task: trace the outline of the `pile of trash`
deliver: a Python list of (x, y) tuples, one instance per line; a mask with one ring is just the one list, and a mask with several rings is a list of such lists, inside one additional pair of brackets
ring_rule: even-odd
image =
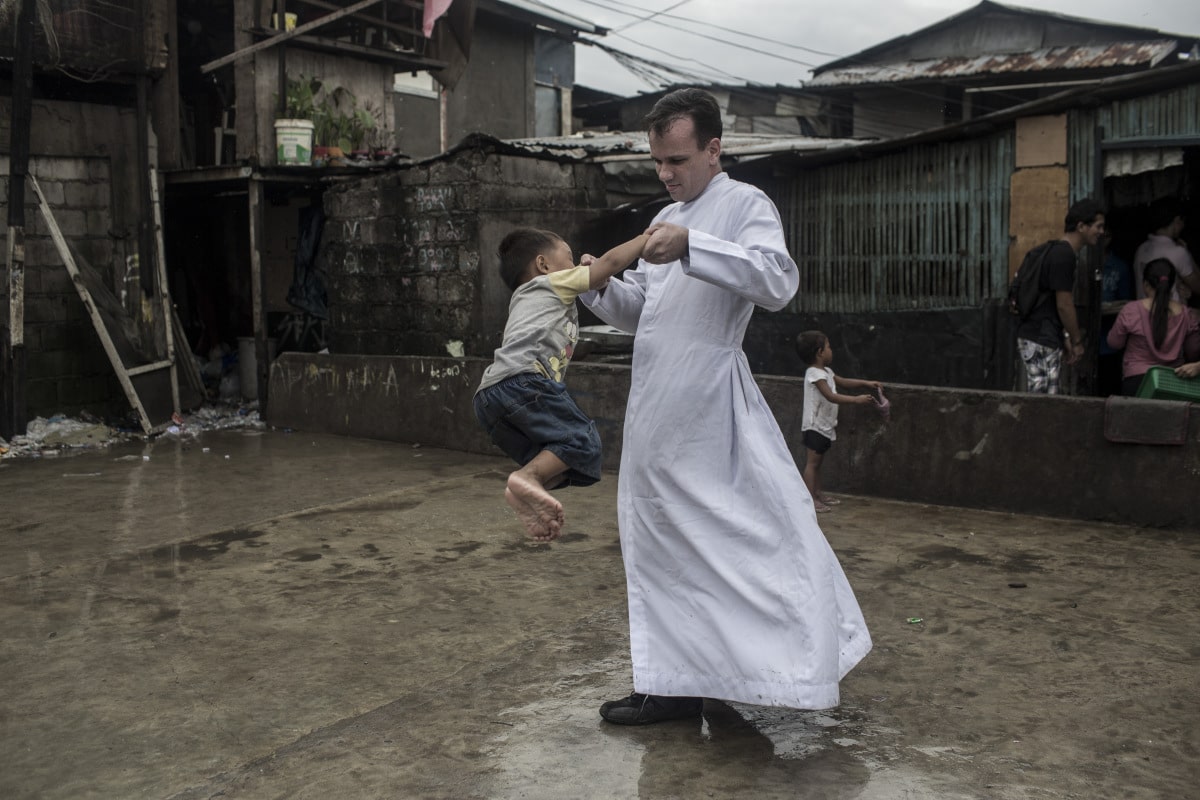
[[(118, 443), (144, 439), (141, 430), (125, 423), (110, 425), (84, 411), (77, 419), (58, 414), (48, 418), (38, 417), (28, 423), (25, 434), (14, 436), (10, 442), (0, 438), (0, 459), (53, 457), (78, 451), (107, 447)], [(236, 429), (263, 429), (267, 427), (260, 416), (257, 402), (245, 404), (219, 402), (203, 406), (186, 414), (174, 414), (170, 424), (153, 432), (152, 436), (194, 437), (205, 431)]]

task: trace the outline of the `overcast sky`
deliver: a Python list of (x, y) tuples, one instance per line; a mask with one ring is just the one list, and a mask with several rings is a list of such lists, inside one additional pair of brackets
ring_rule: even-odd
[[(756, 0), (564, 0), (536, 0), (610, 29), (600, 41), (615, 48), (701, 76), (711, 82), (797, 85), (810, 77), (810, 68), (862, 50), (896, 36), (907, 34), (977, 5), (977, 0)], [(1043, 0), (1037, 7), (1058, 13), (1200, 37), (1200, 0)], [(576, 83), (626, 96), (655, 88), (594, 46), (576, 46)], [(650, 21), (637, 21), (655, 12), (666, 12)], [(670, 82), (688, 82), (687, 78), (672, 78)], [(1009, 4), (1033, 7), (1035, 2)]]

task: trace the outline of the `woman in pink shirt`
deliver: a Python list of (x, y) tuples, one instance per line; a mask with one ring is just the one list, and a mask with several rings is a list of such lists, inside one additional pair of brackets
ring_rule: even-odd
[(1121, 310), (1107, 337), (1108, 345), (1115, 349), (1125, 348), (1122, 363), (1122, 395), (1135, 395), (1146, 371), (1153, 366), (1178, 367), (1186, 361), (1194, 361), (1200, 358), (1200, 324), (1190, 309), (1170, 297), (1177, 277), (1172, 263), (1165, 259), (1155, 259), (1146, 265), (1143, 275), (1145, 298), (1127, 303)]

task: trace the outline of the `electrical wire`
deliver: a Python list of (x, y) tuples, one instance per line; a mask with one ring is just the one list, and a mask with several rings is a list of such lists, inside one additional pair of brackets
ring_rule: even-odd
[[(662, 25), (668, 25), (654, 18), (660, 16), (719, 29), (727, 33), (743, 36), (748, 38), (837, 58), (843, 58), (850, 64), (866, 64), (869, 62), (849, 57), (842, 57), (822, 51), (726, 28), (701, 21), (667, 13), (674, 6), (646, 17), (641, 17), (612, 6), (622, 6), (642, 9), (638, 6), (618, 0), (608, 0), (604, 3), (597, 0), (577, 0), (580, 2), (599, 7), (617, 14), (636, 17), (637, 22), (647, 21)], [(923, 90), (910, 86), (897, 85), (891, 84), (885, 88), (917, 98), (934, 101), (936, 103), (945, 103), (947, 99), (943, 95)], [(748, 49), (744, 44), (706, 35), (682, 27), (672, 26), (677, 32), (686, 33), (733, 47), (744, 51)], [(752, 51), (757, 55), (787, 61), (811, 68), (818, 66), (807, 62), (764, 51)], [(998, 90), (991, 93), (995, 97), (1011, 101), (1016, 104), (1025, 102), (1030, 98)], [(660, 48), (652, 48), (627, 36), (621, 36), (641, 46), (661, 52)], [(531, 0), (531, 2), (551, 8), (538, 0)], [(925, 129), (917, 126), (909, 126), (913, 131)], [(627, 25), (613, 31), (613, 33), (631, 26)], [(653, 89), (660, 87), (651, 85)], [(645, 81), (646, 77), (640, 76)], [(581, 38), (580, 41), (588, 41)]]
[(666, 15), (666, 12), (673, 10), (693, 1), (694, 0), (681, 0), (663, 11), (655, 12), (646, 17), (639, 18), (618, 28), (612, 29), (610, 33), (616, 34), (629, 28), (654, 19), (654, 17)]

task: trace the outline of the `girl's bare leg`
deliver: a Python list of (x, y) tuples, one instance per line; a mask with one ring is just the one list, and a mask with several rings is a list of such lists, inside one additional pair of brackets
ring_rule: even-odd
[(803, 478), (813, 500), (817, 512), (824, 512), (832, 510), (830, 506), (823, 501), (823, 494), (821, 488), (819, 470), (823, 456), (810, 449), (807, 453), (807, 459), (803, 474)]
[(536, 541), (543, 542), (552, 541), (561, 535), (564, 518), (563, 505), (547, 491), (547, 485), (556, 487), (569, 467), (551, 451), (542, 451), (523, 467), (508, 476), (505, 498), (527, 529), (527, 534)]

